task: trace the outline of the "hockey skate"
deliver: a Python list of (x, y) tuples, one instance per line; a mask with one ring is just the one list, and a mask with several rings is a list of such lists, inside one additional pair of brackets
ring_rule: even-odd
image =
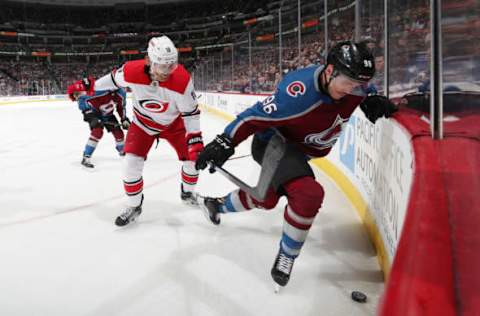
[(91, 163), (90, 158), (90, 157), (83, 156), (83, 158), (81, 162), (82, 165), (87, 168), (94, 168), (94, 165)]
[(140, 205), (139, 205), (135, 207), (127, 207), (123, 213), (122, 211), (122, 214), (116, 218), (115, 223), (118, 226), (124, 226), (132, 222), (142, 213), (143, 195), (141, 200)]
[(275, 292), (279, 292), (279, 286), (286, 286), (289, 280), (290, 276), (293, 266), (295, 258), (288, 255), (280, 249), (271, 270), (271, 275), (273, 279), (277, 286)]
[(219, 209), (223, 203), (223, 198), (200, 197), (199, 197), (199, 204), (204, 214), (207, 219), (208, 220), (215, 225), (219, 225), (220, 223), (220, 213)]
[(185, 191), (183, 189), (183, 185), (181, 185), (181, 199), (184, 203), (189, 205), (198, 206), (197, 193), (193, 192)]

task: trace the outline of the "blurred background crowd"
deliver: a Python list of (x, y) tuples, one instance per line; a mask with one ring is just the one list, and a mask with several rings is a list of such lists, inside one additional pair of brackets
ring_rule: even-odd
[[(250, 0), (246, 1), (218, 0), (209, 1), (189, 0), (171, 2), (119, 3), (87, 5), (87, 1), (76, 1), (76, 5), (58, 5), (48, 0), (28, 1), (3, 1), (0, 13), (0, 96), (47, 94), (62, 94), (70, 83), (88, 75), (100, 77), (128, 60), (143, 58), (148, 41), (153, 36), (165, 34), (172, 38), (180, 51), (180, 60), (194, 74), (196, 90), (251, 93), (267, 93), (272, 91), (284, 74), (296, 69), (325, 63), (327, 49), (341, 40), (367, 41), (375, 57), (377, 72), (374, 82), (380, 92), (385, 92), (384, 61), (388, 61), (388, 87), (390, 93), (405, 93), (429, 88), (430, 30), (429, 0), (390, 0), (388, 31), (388, 37), (385, 31), (385, 12), (383, 0), (355, 0), (330, 1), (282, 0), (278, 1)], [(444, 81), (461, 90), (480, 91), (480, 35), (480, 4), (474, 0), (443, 1), (442, 15)], [(385, 49), (387, 38), (389, 50)]]

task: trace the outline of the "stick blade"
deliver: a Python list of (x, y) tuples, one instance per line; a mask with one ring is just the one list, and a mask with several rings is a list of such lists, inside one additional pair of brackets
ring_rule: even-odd
[(248, 194), (258, 201), (262, 202), (265, 198), (274, 176), (285, 153), (286, 149), (286, 145), (282, 136), (275, 134), (270, 140), (267, 146), (263, 157), (260, 175), (257, 185), (255, 187), (251, 187), (233, 174), (221, 167), (217, 166), (212, 162), (210, 162), (210, 169), (218, 171), (220, 173)]
[(286, 145), (284, 140), (281, 135), (275, 134), (270, 140), (266, 148), (262, 161), (262, 165), (259, 180), (256, 187), (256, 194), (259, 199), (257, 200), (263, 201), (266, 196), (268, 190), (270, 186), (274, 176), (279, 166), (280, 162), (284, 155), (286, 150)]

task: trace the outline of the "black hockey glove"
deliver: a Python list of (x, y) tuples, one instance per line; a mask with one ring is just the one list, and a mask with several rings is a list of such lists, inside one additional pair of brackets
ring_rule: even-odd
[(206, 168), (209, 162), (213, 162), (217, 166), (222, 166), (234, 153), (234, 148), (229, 137), (224, 134), (215, 136), (217, 137), (214, 140), (205, 146), (198, 156), (196, 161), (195, 166), (197, 170), (202, 170)]
[(99, 127), (103, 127), (103, 124), (101, 120), (93, 111), (93, 110), (90, 109), (83, 112), (83, 116), (84, 116), (83, 120), (88, 123), (91, 129)]
[(129, 119), (127, 118), (129, 117), (125, 117), (121, 122), (121, 125), (124, 130), (128, 130), (129, 126), (130, 128), (131, 123)]
[(376, 120), (381, 117), (389, 117), (398, 110), (394, 104), (390, 100), (384, 96), (378, 95), (371, 95), (366, 97), (360, 105), (361, 110), (363, 111), (368, 120), (375, 124)]

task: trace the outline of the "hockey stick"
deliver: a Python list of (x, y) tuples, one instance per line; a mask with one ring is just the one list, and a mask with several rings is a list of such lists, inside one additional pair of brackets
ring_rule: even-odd
[(240, 159), (251, 156), (251, 154), (246, 154), (248, 155), (244, 155), (232, 157), (228, 159), (228, 161)]
[(215, 165), (214, 163), (210, 162), (210, 170), (214, 170), (217, 171), (240, 188), (241, 189), (254, 198), (259, 201), (264, 201), (274, 175), (277, 170), (281, 160), (285, 154), (286, 146), (283, 138), (279, 135), (274, 135), (269, 142), (265, 151), (262, 162), (260, 177), (256, 186), (252, 187), (247, 184), (234, 175), (223, 168)]

